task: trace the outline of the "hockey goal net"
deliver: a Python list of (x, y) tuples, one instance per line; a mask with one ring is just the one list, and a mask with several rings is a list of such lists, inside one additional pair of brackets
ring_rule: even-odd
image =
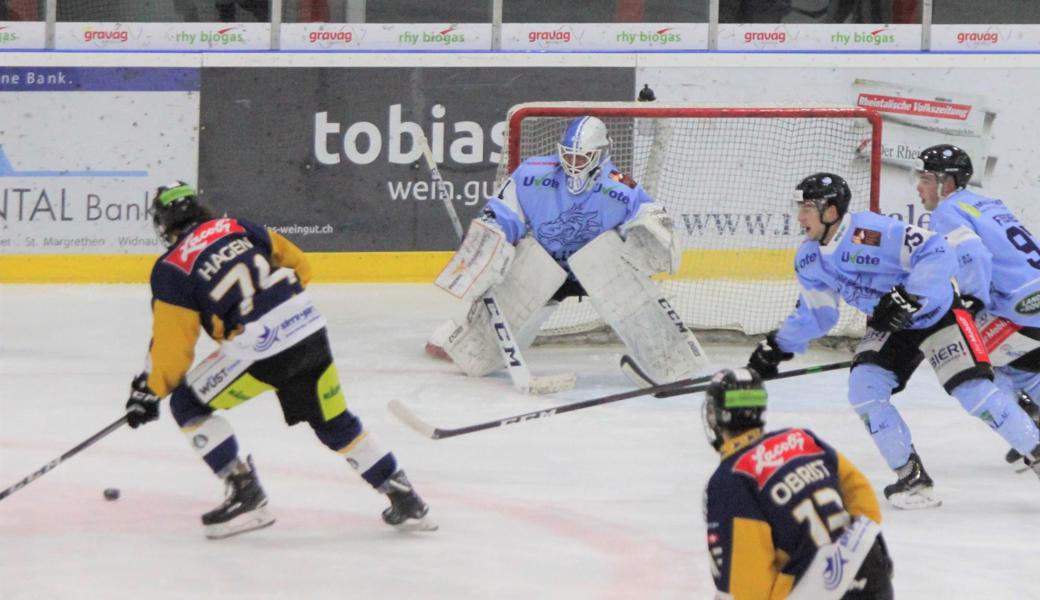
[[(605, 121), (612, 140), (611, 157), (618, 169), (633, 176), (674, 218), (684, 255), (678, 274), (662, 278), (661, 285), (689, 327), (702, 331), (730, 331), (745, 335), (758, 335), (777, 327), (794, 306), (799, 290), (792, 265), (794, 252), (804, 236), (798, 224), (793, 201), (794, 188), (803, 177), (822, 171), (837, 173), (847, 179), (853, 194), (850, 210), (878, 210), (881, 138), (881, 119), (871, 110), (844, 107), (778, 108), (713, 108), (631, 102), (627, 103), (531, 103), (514, 106), (508, 113), (507, 147), (497, 174), (499, 183), (527, 157), (554, 154), (568, 122), (576, 116), (593, 115)], [(589, 303), (568, 299), (539, 332), (541, 341), (595, 331), (604, 327)], [(839, 322), (829, 335), (853, 337), (864, 332), (864, 317), (843, 303)]]

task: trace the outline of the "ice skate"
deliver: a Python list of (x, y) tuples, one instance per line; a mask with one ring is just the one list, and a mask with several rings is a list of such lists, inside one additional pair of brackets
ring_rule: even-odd
[(438, 530), (438, 526), (427, 518), (429, 507), (417, 494), (407, 478), (403, 470), (399, 470), (390, 477), (378, 490), (389, 498), (391, 506), (382, 512), (383, 521), (399, 530), (431, 531)]
[(907, 510), (914, 510), (941, 506), (941, 501), (934, 493), (933, 482), (924, 469), (920, 459), (916, 452), (912, 452), (907, 464), (897, 470), (898, 481), (884, 488), (884, 495), (895, 507)]
[(1036, 446), (1028, 457), (1022, 457), (1025, 465), (1021, 472), (1024, 472), (1030, 470), (1040, 478), (1040, 445)]
[[(1020, 391), (1019, 393), (1018, 402), (1022, 409), (1026, 412), (1040, 430), (1040, 406), (1034, 404), (1028, 395)], [(1005, 457), (1006, 462), (1015, 466), (1018, 473), (1023, 473), (1030, 470), (1029, 461), (1023, 461), (1023, 455), (1015, 449), (1010, 449), (1007, 453)]]
[(259, 483), (251, 455), (245, 464), (240, 463), (225, 480), (226, 488), (226, 499), (220, 506), (202, 516), (206, 537), (210, 539), (220, 539), (269, 526), (275, 522), (275, 518), (268, 514), (266, 507), (268, 500), (266, 495)]

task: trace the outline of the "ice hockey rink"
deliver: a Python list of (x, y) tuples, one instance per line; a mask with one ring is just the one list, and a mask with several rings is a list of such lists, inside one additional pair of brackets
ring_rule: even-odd
[[(161, 420), (137, 430), (121, 429), (0, 502), (0, 598), (17, 599), (416, 598), (558, 598), (563, 599), (712, 598), (713, 588), (705, 545), (701, 492), (718, 459), (701, 433), (700, 394), (668, 399), (639, 398), (445, 440), (424, 439), (391, 416), (385, 406), (396, 397), (437, 426), (457, 427), (632, 388), (616, 366), (621, 346), (536, 347), (526, 353), (535, 373), (577, 372), (577, 389), (545, 398), (513, 392), (506, 375), (471, 380), (423, 354), (424, 339), (452, 308), (451, 299), (429, 285), (312, 285), (319, 308), (327, 315), (334, 353), (350, 407), (395, 452), (441, 528), (439, 532), (406, 534), (385, 526), (379, 516), (387, 501), (364, 484), (341, 458), (323, 448), (306, 425), (286, 428), (274, 398), (264, 395), (228, 413), (244, 450), (252, 453), (278, 523), (267, 529), (219, 541), (204, 539), (198, 517), (223, 500), (223, 487), (191, 450), (164, 406)], [(1004, 461), (1004, 442), (943, 393), (930, 370), (923, 368), (897, 400), (945, 505), (936, 509), (903, 513), (883, 503), (883, 526), (895, 563), (897, 598), (1040, 600), (1040, 483), (1032, 473), (1016, 474)], [(0, 286), (0, 489), (13, 484), (121, 416), (131, 376), (141, 369), (150, 333), (149, 292), (145, 285), (73, 286)], [(878, 490), (894, 479), (845, 399), (845, 371), (786, 379), (770, 385), (769, 427), (804, 426), (822, 435), (865, 471)], [(708, 346), (718, 367), (744, 363), (751, 348)], [(787, 368), (847, 359), (848, 355), (820, 349), (787, 364)], [(122, 491), (119, 501), (106, 501), (101, 492), (112, 486)]]

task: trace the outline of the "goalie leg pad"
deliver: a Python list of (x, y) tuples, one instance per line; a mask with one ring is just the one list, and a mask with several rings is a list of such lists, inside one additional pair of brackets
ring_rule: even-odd
[(573, 273), (585, 289), (596, 311), (624, 342), (631, 355), (647, 374), (657, 383), (667, 383), (691, 376), (696, 371), (697, 363), (703, 360), (703, 352), (692, 333), (688, 330), (654, 282), (621, 259), (626, 247), (616, 231), (612, 230), (600, 235), (570, 257), (569, 264)]
[[(515, 257), (503, 281), (491, 289), (505, 320), (517, 334), (521, 349), (532, 341), (538, 327), (531, 323), (538, 317), (546, 317), (552, 313), (541, 310), (566, 279), (566, 273), (544, 249), (532, 238), (525, 238), (517, 245)], [(487, 310), (479, 298), (471, 306), (463, 322), (454, 326), (443, 325), (437, 330), (443, 337), (444, 344), (439, 347), (469, 376), (483, 376), (504, 366)], [(442, 341), (431, 338), (431, 342)]]

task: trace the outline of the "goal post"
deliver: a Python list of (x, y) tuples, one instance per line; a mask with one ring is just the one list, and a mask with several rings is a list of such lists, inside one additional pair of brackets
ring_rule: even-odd
[[(634, 102), (552, 102), (515, 105), (507, 115), (506, 148), (497, 172), (499, 183), (527, 157), (553, 155), (569, 120), (590, 114), (605, 121), (612, 141), (610, 157), (619, 170), (629, 174), (672, 214), (684, 254), (678, 274), (661, 278), (662, 286), (689, 327), (699, 330), (725, 330), (756, 336), (775, 328), (792, 309), (799, 295), (793, 267), (794, 252), (804, 236), (797, 221), (793, 200), (794, 188), (807, 175), (825, 170), (846, 178), (852, 191), (851, 211), (879, 209), (881, 154), (881, 117), (872, 110), (853, 107), (718, 107)], [(588, 332), (603, 327), (588, 303), (569, 299), (541, 330), (541, 338)], [(864, 317), (850, 307), (843, 305), (839, 322), (830, 335), (855, 336), (864, 332)]]

